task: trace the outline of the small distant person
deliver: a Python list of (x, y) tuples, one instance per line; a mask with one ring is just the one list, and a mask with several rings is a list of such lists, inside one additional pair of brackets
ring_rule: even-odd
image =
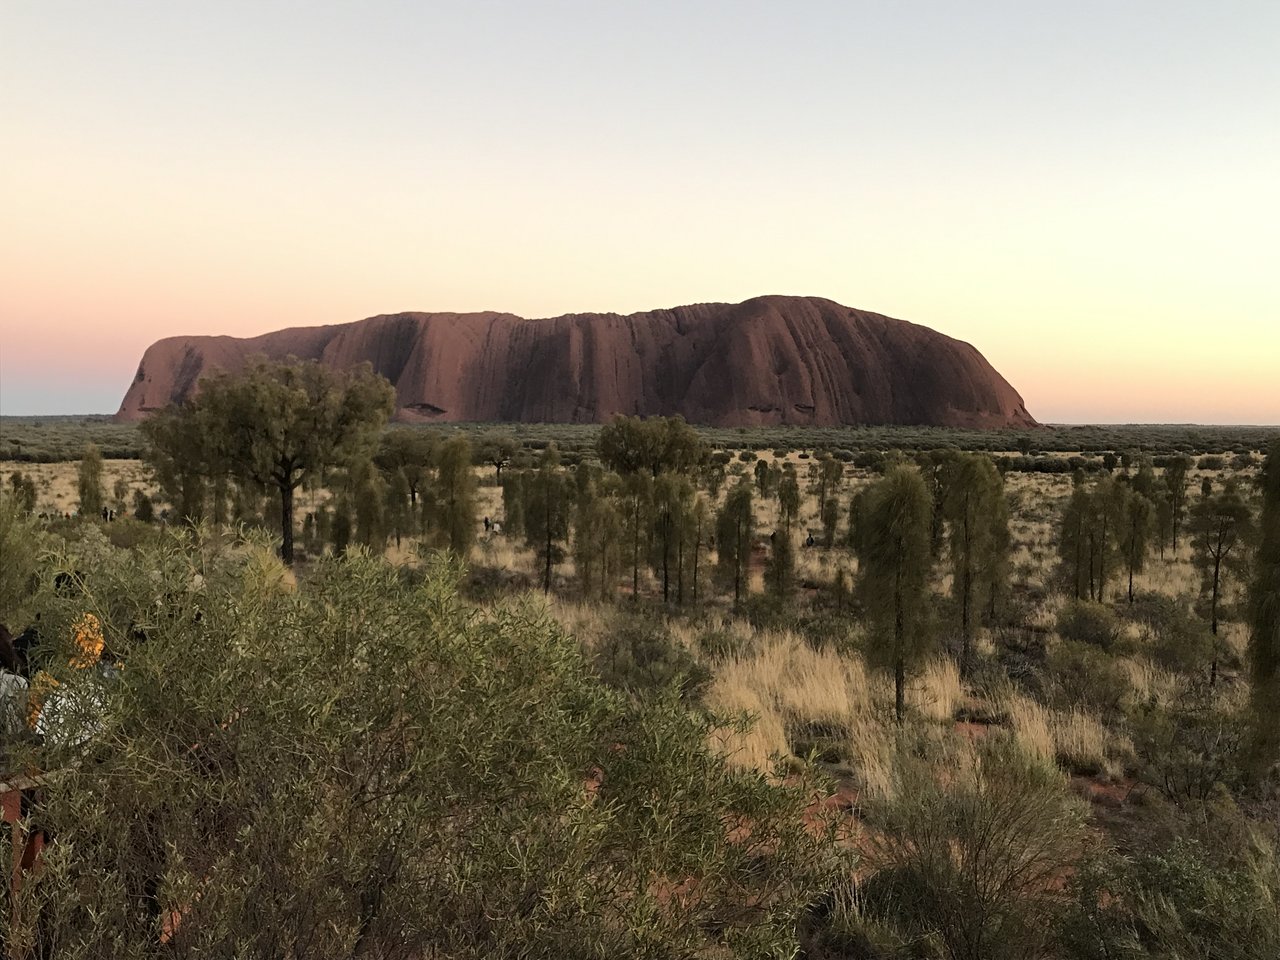
[(483, 520), (484, 529), (487, 534), (491, 531), (492, 525), (490, 518), (486, 515)]
[(20, 673), (19, 659), (16, 652), (13, 637), (5, 625), (0, 623), (0, 734), (6, 738), (23, 731), (28, 687), (27, 681)]
[(814, 536), (810, 533), (807, 537), (805, 543), (805, 547), (813, 547), (815, 544), (815, 540)]

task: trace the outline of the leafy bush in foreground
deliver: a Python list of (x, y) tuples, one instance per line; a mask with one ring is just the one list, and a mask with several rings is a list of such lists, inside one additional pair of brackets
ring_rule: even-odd
[[(709, 723), (669, 696), (635, 701), (597, 682), (576, 643), (533, 604), (513, 604), (481, 614), (456, 598), (456, 570), (438, 561), (420, 586), (406, 586), (389, 565), (363, 557), (321, 562), (298, 588), (264, 545), (238, 546), (234, 562), (202, 545), (170, 538), (158, 545), (96, 559), (82, 593), (45, 598), (46, 664), (76, 705), (61, 736), (30, 750), (19, 762), (58, 771), (41, 791), (31, 815), (53, 836), (40, 871), (27, 877), (0, 930), (11, 947), (38, 946), (61, 959), (155, 956), (162, 939), (172, 957), (699, 957), (719, 943), (736, 956), (783, 956), (794, 950), (794, 918), (816, 887), (824, 849), (801, 815), (809, 788), (771, 786), (759, 775), (729, 771), (708, 746)], [(86, 611), (97, 614), (122, 671), (73, 670), (62, 638)]]

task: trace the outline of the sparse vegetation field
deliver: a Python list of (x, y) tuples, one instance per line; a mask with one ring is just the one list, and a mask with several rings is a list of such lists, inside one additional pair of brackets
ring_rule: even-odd
[[(74, 735), (10, 733), (10, 766), (66, 772), (31, 797), (53, 839), (7, 922), (10, 943), (54, 938), (76, 957), (111, 941), (198, 957), (248, 942), (251, 956), (296, 955), (304, 941), (355, 956), (794, 956), (818, 958), (1273, 958), (1280, 950), (1280, 798), (1278, 794), (1280, 443), (1267, 429), (1089, 428), (1006, 437), (908, 429), (746, 432), (694, 430), (678, 421), (620, 419), (602, 428), (393, 428), (309, 461), (296, 486), (292, 567), (273, 559), (287, 521), (266, 470), (296, 454), (180, 419), (128, 435), (144, 459), (88, 455), (54, 463), (31, 433), (71, 434), (71, 426), (23, 427), (24, 459), (4, 462), (2, 619), (16, 632), (37, 624), (40, 647), (18, 666), (34, 694), (38, 671), (94, 708), (62, 713)], [(77, 650), (90, 615), (102, 633), (90, 672)], [(113, 907), (108, 891), (140, 891), (129, 909)], [(325, 904), (326, 925), (302, 907), (308, 898)], [(253, 904), (229, 878), (252, 877)], [(77, 423), (77, 440), (107, 426)]]

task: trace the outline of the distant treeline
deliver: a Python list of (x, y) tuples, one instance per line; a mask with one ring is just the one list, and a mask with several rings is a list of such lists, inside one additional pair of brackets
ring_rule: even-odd
[[(697, 428), (712, 447), (729, 450), (794, 450), (827, 451), (845, 462), (855, 462), (876, 451), (967, 450), (1009, 455), (998, 461), (1003, 469), (1024, 472), (1060, 472), (1080, 466), (1049, 455), (1065, 453), (1103, 454), (1109, 452), (1123, 453), (1224, 455), (1257, 452), (1280, 433), (1280, 426), (1112, 425), (1108, 426), (1051, 426), (1033, 430), (970, 430), (918, 426)], [(28, 417), (0, 416), (0, 459), (30, 462), (77, 461), (86, 445), (93, 442), (107, 459), (142, 459), (143, 441), (136, 424), (116, 422), (108, 415)], [(463, 432), (473, 437), (499, 430), (515, 438), (527, 450), (541, 450), (553, 441), (569, 459), (586, 454), (594, 448), (601, 427), (595, 424), (467, 424), (427, 424), (421, 428), (443, 433)]]

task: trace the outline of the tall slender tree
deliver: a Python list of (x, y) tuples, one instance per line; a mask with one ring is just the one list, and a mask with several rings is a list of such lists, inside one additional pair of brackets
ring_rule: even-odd
[(778, 493), (781, 523), (789, 536), (798, 517), (801, 506), (801, 493), (799, 481), (794, 465), (789, 462), (784, 465), (783, 473), (778, 485)]
[(1220, 649), (1218, 637), (1220, 603), (1224, 587), (1229, 577), (1241, 571), (1243, 554), (1252, 530), (1252, 511), (1234, 481), (1228, 481), (1220, 491), (1211, 491), (1193, 506), (1190, 517), (1193, 561), (1202, 578), (1202, 593), (1208, 605), (1213, 646), (1210, 680), (1211, 686), (1215, 684), (1218, 676)]
[(783, 528), (773, 530), (770, 539), (770, 550), (765, 571), (765, 581), (769, 594), (776, 600), (783, 601), (789, 598), (793, 592), (795, 575), (795, 549), (793, 535)]
[(907, 670), (921, 658), (927, 648), (922, 622), (927, 592), (927, 576), (930, 563), (931, 498), (918, 469), (898, 465), (866, 490), (859, 523), (859, 588), (875, 639), (870, 649), (872, 659), (893, 669), (896, 719), (901, 725), (905, 714), (905, 690)]
[(100, 449), (94, 444), (90, 443), (84, 448), (78, 469), (78, 510), (81, 515), (97, 519), (102, 512), (104, 504), (102, 477), (103, 473), (103, 459)]
[(621, 490), (625, 536), (627, 540), (632, 577), (632, 601), (639, 601), (639, 573), (643, 554), (642, 550), (649, 525), (653, 502), (653, 480), (649, 474), (637, 470), (621, 477)]
[(820, 457), (818, 463), (818, 509), (820, 517), (825, 517), (829, 497), (838, 496), (840, 484), (843, 476), (843, 463), (827, 452)]
[(1251, 697), (1254, 728), (1252, 766), (1255, 777), (1261, 777), (1280, 757), (1280, 653), (1280, 439), (1270, 445), (1263, 468), (1261, 530), (1250, 593), (1250, 619), (1249, 660), (1252, 684)]
[(571, 482), (560, 467), (559, 452), (553, 442), (543, 452), (537, 469), (527, 475), (524, 486), (526, 496), (525, 511), (526, 540), (543, 566), (543, 591), (548, 594), (551, 584), (553, 567), (564, 559), (564, 545), (569, 535), (572, 504)]
[(520, 536), (524, 529), (524, 493), (523, 486), (526, 475), (525, 471), (509, 469), (501, 484), (503, 508), (503, 522), (507, 535)]
[(653, 484), (654, 548), (653, 565), (661, 580), (663, 601), (669, 603), (673, 572), (678, 578), (680, 562), (680, 532), (686, 512), (690, 509), (693, 496), (693, 487), (690, 481), (681, 474), (666, 472), (659, 475)]
[(415, 427), (397, 427), (386, 431), (382, 434), (374, 461), (389, 480), (396, 471), (402, 471), (408, 487), (410, 511), (416, 512), (423, 487), (428, 482), (440, 439), (434, 431)]
[(1170, 459), (1166, 465), (1164, 478), (1169, 497), (1171, 520), (1172, 547), (1176, 553), (1178, 546), (1179, 534), (1186, 507), (1187, 476), (1192, 464), (1191, 459), (1185, 455), (1179, 455)]
[(752, 542), (754, 531), (752, 484), (745, 476), (738, 480), (730, 491), (717, 517), (716, 530), (716, 542), (718, 557), (718, 569), (722, 582), (732, 587), (735, 608), (740, 605), (742, 595), (749, 589), (748, 575)]
[[(588, 479), (578, 487), (574, 515), (573, 548), (576, 572), (583, 595), (604, 600), (612, 598), (616, 588), (621, 558), (622, 520), (615, 497), (608, 490), (600, 489), (607, 481), (601, 477)], [(616, 486), (616, 477), (610, 475), (614, 483), (609, 486)]]
[(491, 433), (482, 437), (478, 446), (478, 454), (483, 463), (493, 466), (495, 470), (494, 481), (500, 485), (502, 481), (502, 471), (513, 459), (518, 448), (518, 443), (512, 435), (501, 433)]
[(476, 505), (475, 500), (476, 480), (472, 467), (473, 458), (471, 445), (464, 434), (451, 437), (437, 447), (435, 456), (436, 476), (431, 491), (435, 506), (436, 526), (440, 542), (462, 559), (467, 557), (474, 542), (476, 531)]
[(1001, 519), (1007, 525), (1007, 512), (999, 508), (1004, 495), (1002, 478), (989, 456), (981, 454), (960, 454), (949, 463), (943, 473), (942, 509), (946, 523), (947, 539), (952, 569), (952, 593), (958, 615), (962, 648), (961, 669), (964, 673), (970, 669), (974, 634), (997, 571), (997, 547), (1008, 538), (999, 536), (996, 527)]
[[(705, 497), (700, 494), (695, 498), (692, 510), (688, 514), (684, 535), (683, 548), (690, 568), (692, 601), (696, 604), (699, 599), (700, 587), (701, 560), (705, 550), (707, 537), (711, 526), (710, 508)], [(679, 590), (679, 601), (682, 605), (684, 601), (683, 578)]]
[(1058, 540), (1059, 556), (1063, 567), (1070, 579), (1072, 594), (1075, 600), (1084, 600), (1087, 594), (1092, 599), (1090, 575), (1089, 534), (1092, 505), (1089, 490), (1082, 484), (1074, 486), (1062, 515)]
[(1135, 601), (1134, 583), (1135, 574), (1144, 569), (1156, 523), (1156, 510), (1151, 500), (1137, 489), (1136, 483), (1134, 489), (1121, 490), (1120, 494), (1122, 506), (1122, 524), (1120, 528), (1120, 549), (1127, 571), (1127, 596), (1129, 605)]

